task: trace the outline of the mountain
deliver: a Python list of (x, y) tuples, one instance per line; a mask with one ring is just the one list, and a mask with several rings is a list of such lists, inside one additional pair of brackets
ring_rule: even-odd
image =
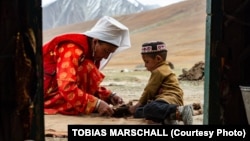
[(123, 15), (135, 13), (155, 8), (161, 6), (153, 5), (147, 6), (140, 3), (135, 0), (55, 0), (51, 3), (44, 6), (43, 7), (42, 13), (43, 21), (43, 30), (47, 30), (48, 29), (71, 24), (78, 23), (91, 20), (98, 19), (103, 16), (106, 15), (114, 16), (115, 15)]
[[(155, 9), (127, 15), (118, 16), (114, 17), (119, 21), (126, 25), (130, 30), (132, 47), (126, 50), (115, 55), (106, 67), (105, 69), (114, 68), (133, 68), (139, 64), (143, 64), (143, 62), (140, 55), (140, 51), (142, 43), (153, 40), (160, 40), (164, 41), (167, 45), (168, 53), (168, 60), (173, 63), (177, 71), (181, 71), (182, 68), (190, 68), (196, 63), (200, 61), (204, 61), (205, 55), (205, 36), (206, 14), (206, 0), (187, 0), (185, 1), (168, 6)], [(54, 36), (60, 34), (70, 32), (83, 32), (89, 29), (95, 24), (96, 20), (92, 20), (90, 21), (64, 26), (53, 29), (47, 30), (43, 32), (43, 39), (45, 43)]]

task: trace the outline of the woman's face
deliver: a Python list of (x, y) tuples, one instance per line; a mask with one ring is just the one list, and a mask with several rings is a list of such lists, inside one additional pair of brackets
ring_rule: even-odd
[(142, 54), (142, 58), (144, 62), (144, 64), (148, 71), (153, 71), (157, 66), (160, 60), (159, 60), (158, 56), (157, 56), (153, 58), (145, 54)]
[(117, 48), (117, 47), (111, 44), (100, 41), (97, 39), (93, 39), (93, 54), (94, 60), (99, 61), (103, 59), (103, 58), (106, 59), (110, 56), (109, 55), (113, 53)]

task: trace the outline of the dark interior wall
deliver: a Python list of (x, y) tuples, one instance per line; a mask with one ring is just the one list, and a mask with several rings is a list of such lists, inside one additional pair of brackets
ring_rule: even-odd
[(204, 118), (206, 124), (248, 124), (243, 101), (239, 85), (246, 85), (250, 86), (250, 77), (249, 72), (250, 62), (249, 58), (250, 54), (250, 35), (249, 31), (250, 19), (249, 13), (250, 5), (249, 0), (220, 0), (222, 1), (214, 0), (208, 0), (208, 12), (206, 52), (207, 71), (205, 87), (205, 96), (207, 99), (207, 107), (205, 106), (206, 110), (208, 110), (208, 114)]
[(0, 141), (22, 141), (26, 139), (33, 139), (41, 141), (43, 140), (44, 132), (42, 92), (42, 78), (41, 59), (42, 33), (41, 22), (41, 0), (10, 0), (6, 1), (2, 0), (0, 3), (0, 45), (1, 43), (0, 52)]
[(222, 5), (223, 19), (223, 33), (221, 50), (220, 55), (221, 59), (223, 59), (223, 62), (221, 62), (221, 70), (220, 70), (222, 74), (220, 87), (221, 89), (221, 101), (223, 109), (223, 124), (247, 124), (247, 121), (244, 104), (239, 86), (242, 85), (250, 85), (250, 79), (248, 70), (250, 65), (249, 59), (250, 53), (249, 49), (250, 49), (249, 18), (250, 0), (235, 0), (227, 1), (229, 0), (224, 0)]
[(1, 24), (0, 40), (1, 46), (0, 50), (1, 54), (0, 67), (0, 73), (1, 77), (0, 82), (1, 104), (0, 111), (1, 109), (0, 126), (1, 126), (0, 130), (0, 140), (6, 141), (9, 140), (13, 140), (15, 141), (20, 140), (20, 141), (24, 139), (24, 130), (21, 119), (17, 113), (17, 109), (18, 107), (17, 102), (16, 83), (15, 85), (16, 80), (15, 75), (15, 52), (16, 44), (15, 40), (17, 35), (17, 32), (20, 31), (17, 22), (18, 24), (18, 10), (17, 6), (19, 1), (15, 1), (8, 2), (6, 1), (1, 1), (0, 8), (1, 12), (1, 16), (0, 20)]

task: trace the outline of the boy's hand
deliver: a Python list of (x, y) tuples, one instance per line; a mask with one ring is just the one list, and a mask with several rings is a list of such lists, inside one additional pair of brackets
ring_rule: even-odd
[(136, 107), (134, 106), (130, 106), (129, 109), (130, 113), (133, 114), (135, 113)]
[(134, 114), (136, 110), (136, 108), (137, 108), (142, 105), (141, 104), (139, 101), (138, 103), (134, 105), (129, 107), (129, 110), (131, 114)]

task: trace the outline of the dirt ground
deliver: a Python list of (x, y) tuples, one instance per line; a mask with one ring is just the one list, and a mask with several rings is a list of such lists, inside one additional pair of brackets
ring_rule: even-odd
[[(125, 69), (104, 69), (103, 72), (106, 76), (102, 84), (113, 91), (117, 92), (121, 96), (122, 96), (125, 102), (132, 100), (138, 100), (149, 77), (150, 73), (146, 71), (139, 71), (135, 69), (129, 69), (123, 68)], [(137, 125), (144, 124), (153, 124), (148, 122), (143, 119), (123, 118), (99, 117), (96, 113), (91, 115), (71, 116), (59, 115), (45, 115), (45, 134), (51, 133), (56, 133), (59, 135), (67, 135), (67, 128), (69, 124), (116, 124), (120, 125), (125, 124), (133, 124)], [(204, 83), (201, 79), (200, 81), (180, 81), (181, 88), (184, 90), (184, 104), (190, 104), (199, 102), (203, 103), (203, 97), (204, 93), (203, 86)], [(203, 125), (203, 114), (196, 116), (194, 116), (194, 125)], [(177, 75), (179, 75), (181, 71), (179, 70), (175, 70)], [(47, 138), (48, 141), (53, 139), (51, 138)], [(180, 121), (179, 124), (183, 124)]]

